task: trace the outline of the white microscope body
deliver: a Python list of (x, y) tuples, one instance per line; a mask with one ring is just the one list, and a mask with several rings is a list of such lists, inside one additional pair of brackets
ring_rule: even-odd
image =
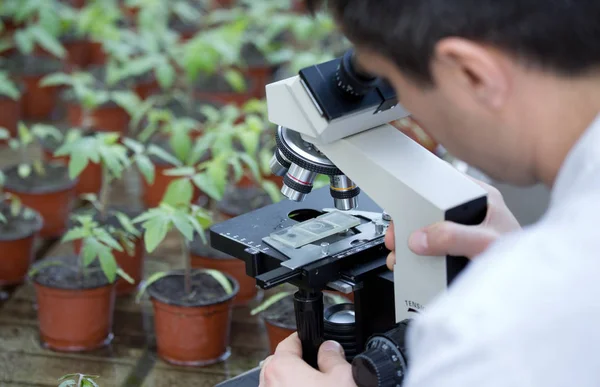
[(486, 192), (469, 178), (415, 142), (388, 123), (410, 115), (401, 105), (379, 112), (377, 107), (366, 108), (334, 119), (327, 119), (322, 108), (301, 76), (295, 76), (266, 86), (269, 118), (272, 123), (300, 133), (304, 141), (311, 143), (392, 217), (395, 231), (396, 263), (394, 270), (396, 317), (397, 322), (414, 317), (448, 286), (452, 270), (449, 266), (454, 258), (417, 256), (409, 250), (407, 241), (413, 231), (443, 220), (454, 220), (453, 215), (472, 212), (469, 206), (486, 207)]

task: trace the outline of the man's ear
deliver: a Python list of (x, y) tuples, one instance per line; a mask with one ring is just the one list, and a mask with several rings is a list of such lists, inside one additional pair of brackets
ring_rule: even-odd
[(505, 103), (508, 96), (510, 86), (508, 73), (509, 69), (505, 66), (499, 53), (488, 47), (466, 39), (451, 37), (439, 41), (435, 47), (432, 65), (433, 76), (436, 85), (453, 88), (455, 92), (461, 92), (473, 97), (478, 103), (482, 103), (495, 110), (500, 109)]

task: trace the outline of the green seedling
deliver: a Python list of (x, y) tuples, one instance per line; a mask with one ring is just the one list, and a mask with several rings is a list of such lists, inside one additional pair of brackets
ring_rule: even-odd
[(60, 383), (57, 387), (99, 387), (98, 383), (95, 380), (99, 378), (99, 376), (93, 375), (88, 375), (82, 374), (76, 373), (78, 374), (69, 374), (65, 375), (58, 379)]
[(12, 80), (7, 71), (0, 70), (0, 96), (4, 96), (16, 101), (20, 98), (21, 92), (16, 85)]

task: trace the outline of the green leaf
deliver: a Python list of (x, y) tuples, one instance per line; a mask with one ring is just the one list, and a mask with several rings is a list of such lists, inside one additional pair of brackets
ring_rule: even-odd
[(6, 129), (2, 127), (0, 127), (0, 140), (6, 140), (10, 138), (10, 132)]
[(152, 274), (148, 279), (144, 280), (136, 296), (136, 303), (140, 302), (148, 287), (159, 280), (170, 274), (166, 272), (159, 272)]
[(163, 149), (153, 144), (148, 147), (148, 154), (151, 155), (155, 156), (168, 163), (175, 166), (182, 166), (182, 162), (172, 155)]
[(130, 116), (133, 116), (138, 107), (141, 105), (141, 101), (139, 97), (134, 93), (130, 91), (116, 91), (112, 93), (110, 99), (114, 101), (118, 105), (124, 109)]
[(20, 164), (18, 167), (18, 176), (23, 179), (24, 179), (28, 178), (31, 174), (32, 170), (32, 168), (30, 165), (26, 164)]
[(154, 217), (143, 224), (143, 226), (146, 231), (144, 235), (144, 241), (146, 249), (149, 253), (152, 253), (164, 239), (172, 226), (169, 218), (163, 217)]
[(187, 240), (191, 242), (194, 238), (194, 228), (187, 217), (185, 213), (179, 212), (175, 212), (171, 218), (174, 225), (179, 231)]
[(173, 151), (178, 159), (183, 161), (187, 159), (192, 147), (190, 136), (189, 137), (188, 133), (181, 130), (176, 130), (171, 133), (169, 143)]
[(76, 382), (73, 380), (65, 380), (67, 381), (63, 381), (59, 386), (60, 387), (72, 387), (76, 386)]
[(291, 295), (293, 293), (291, 292), (281, 292), (275, 294), (264, 301), (257, 307), (253, 309), (250, 313), (253, 316), (262, 312), (263, 312), (279, 301)]
[(123, 251), (123, 247), (118, 243), (118, 241), (113, 238), (106, 230), (100, 228), (95, 230), (95, 236), (99, 242), (100, 242), (114, 250), (121, 252)]
[(129, 138), (123, 138), (122, 141), (124, 145), (136, 154), (141, 154), (144, 150), (144, 145), (139, 142)]
[(233, 288), (230, 281), (229, 280), (224, 274), (219, 271), (210, 269), (205, 269), (201, 271), (205, 273), (206, 273), (213, 277), (223, 288), (228, 295), (232, 293), (233, 292)]
[(0, 223), (5, 224), (9, 223), (8, 222), (8, 219), (3, 215), (5, 214), (0, 213)]
[(172, 181), (167, 188), (165, 195), (163, 197), (161, 202), (168, 204), (172, 206), (185, 205), (189, 205), (193, 198), (193, 186), (189, 179), (185, 178), (183, 178)]
[(34, 137), (38, 138), (43, 139), (51, 138), (57, 141), (61, 141), (63, 138), (63, 134), (59, 129), (54, 126), (45, 124), (38, 124), (40, 123), (32, 125), (31, 132)]
[(47, 76), (42, 79), (40, 83), (42, 87), (56, 86), (65, 85), (70, 85), (72, 82), (72, 77), (65, 73), (55, 73)]
[(119, 267), (118, 269), (117, 267), (117, 275), (118, 275), (126, 281), (131, 284), (135, 284), (135, 280)]
[(261, 183), (262, 189), (268, 194), (271, 199), (272, 203), (277, 203), (282, 200), (282, 194), (280, 189), (274, 182), (267, 180), (263, 180)]
[(232, 87), (234, 91), (239, 92), (244, 92), (247, 88), (246, 81), (243, 75), (238, 71), (231, 69), (224, 72), (224, 77), (228, 84)]
[(34, 141), (34, 138), (27, 126), (22, 122), (18, 122), (18, 134), (20, 141), (23, 146), (26, 146), (30, 144)]
[(242, 178), (244, 174), (244, 170), (242, 165), (239, 159), (234, 157), (229, 160), (229, 164), (232, 166), (234, 173), (234, 182), (239, 182)]
[(193, 176), (192, 180), (197, 187), (203, 192), (213, 199), (218, 201), (222, 199), (224, 194), (224, 190), (217, 186), (213, 180), (209, 176), (206, 172), (204, 172)]
[(102, 270), (111, 284), (116, 280), (117, 270), (117, 264), (113, 254), (110, 248), (103, 248), (98, 250), (98, 255), (99, 259)]
[(27, 55), (31, 54), (34, 49), (34, 39), (32, 35), (29, 30), (19, 30), (15, 32), (14, 37), (16, 45), (20, 53)]
[(171, 88), (175, 80), (176, 75), (175, 70), (171, 64), (165, 61), (161, 65), (157, 67), (155, 71), (155, 75), (157, 79), (160, 86), (163, 90)]
[(61, 240), (61, 243), (65, 243), (77, 240), (83, 239), (90, 236), (90, 232), (84, 228), (82, 227), (78, 227), (68, 231), (63, 237)]
[(260, 133), (255, 132), (251, 131), (243, 131), (238, 133), (238, 137), (248, 155), (256, 155), (258, 149), (260, 138)]
[(155, 166), (147, 156), (142, 154), (138, 154), (135, 158), (135, 162), (140, 172), (148, 184), (151, 185), (154, 183), (155, 177)]
[(5, 96), (14, 100), (18, 100), (21, 94), (18, 88), (6, 77), (0, 77), (0, 95), (1, 95)]
[(47, 51), (59, 58), (64, 59), (66, 52), (64, 48), (61, 44), (56, 38), (40, 27), (32, 27), (31, 32), (36, 41)]
[(240, 159), (243, 161), (250, 170), (253, 176), (256, 181), (260, 181), (262, 180), (262, 176), (256, 160), (249, 155), (244, 153), (240, 153), (242, 154), (239, 154)]
[(69, 159), (68, 169), (69, 173), (69, 178), (73, 180), (74, 179), (80, 176), (81, 173), (85, 170), (89, 163), (89, 153), (86, 151), (86, 147), (82, 146), (84, 142), (79, 142), (70, 147), (71, 151)]
[(81, 256), (84, 267), (89, 267), (98, 255), (98, 247), (103, 247), (95, 238), (91, 237), (87, 237), (83, 242)]
[(187, 176), (192, 176), (196, 171), (194, 167), (183, 167), (179, 168), (176, 168), (170, 169), (163, 171), (163, 174), (167, 176), (180, 176), (178, 177)]
[(81, 375), (77, 373), (72, 373), (74, 374), (69, 374), (65, 375), (58, 379), (58, 381), (62, 381), (69, 378), (75, 377), (79, 377)]

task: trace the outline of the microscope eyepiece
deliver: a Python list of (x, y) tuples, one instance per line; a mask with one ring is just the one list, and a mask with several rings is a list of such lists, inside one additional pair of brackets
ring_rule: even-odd
[(342, 58), (339, 66), (335, 74), (335, 81), (337, 88), (346, 98), (355, 99), (359, 99), (373, 90), (380, 79), (363, 70), (358, 63), (356, 58), (355, 51), (351, 49), (346, 52)]

